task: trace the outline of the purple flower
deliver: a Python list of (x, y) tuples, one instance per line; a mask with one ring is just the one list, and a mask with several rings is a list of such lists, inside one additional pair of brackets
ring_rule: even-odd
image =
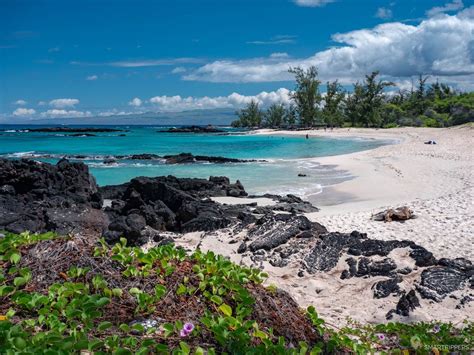
[(436, 333), (438, 333), (440, 331), (440, 327), (437, 323), (433, 328), (433, 332)]
[(185, 323), (183, 327), (183, 330), (188, 333), (190, 333), (194, 330), (194, 326), (193, 323)]
[(385, 339), (385, 335), (383, 334), (377, 334), (378, 339), (382, 341)]
[(180, 332), (180, 336), (183, 337), (185, 337), (189, 335), (194, 329), (194, 325), (191, 323), (185, 323), (183, 326), (183, 327)]

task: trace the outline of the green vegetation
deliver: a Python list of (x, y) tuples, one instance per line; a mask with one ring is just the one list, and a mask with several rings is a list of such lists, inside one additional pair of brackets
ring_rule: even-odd
[(465, 353), (474, 348), (474, 324), (466, 323), (462, 329), (446, 324), (421, 323), (412, 325), (389, 323), (385, 325), (365, 326), (354, 324), (346, 328), (337, 330), (324, 322), (312, 306), (305, 312), (301, 311), (287, 294), (273, 287), (265, 288), (261, 285), (266, 275), (258, 270), (241, 267), (211, 252), (196, 252), (188, 256), (184, 250), (169, 245), (143, 250), (126, 246), (125, 239), (111, 248), (103, 241), (93, 242), (81, 237), (58, 237), (50, 233), (41, 235), (25, 233), (19, 235), (7, 233), (0, 240), (0, 354), (65, 354), (85, 352), (97, 354), (109, 353), (120, 354), (212, 354), (216, 353), (257, 354), (306, 354), (333, 353), (339, 351), (361, 353), (380, 352), (402, 353), (403, 349), (417, 349), (417, 353), (428, 353), (435, 347), (441, 352), (456, 350)]
[(327, 82), (325, 95), (320, 95), (320, 82), (315, 66), (305, 70), (298, 68), (292, 68), (288, 71), (295, 75), (296, 87), (291, 96), (293, 102), (288, 108), (281, 105), (272, 105), (264, 114), (260, 109), (257, 102), (253, 101), (245, 108), (238, 112), (239, 119), (231, 123), (235, 127), (266, 127), (275, 128), (300, 126), (305, 127), (323, 126), (328, 127), (363, 127), (390, 128), (400, 126), (446, 127), (474, 121), (474, 93), (464, 93), (456, 91), (447, 85), (436, 82), (427, 86), (428, 77), (419, 76), (417, 86), (411, 90), (388, 91), (387, 88), (397, 86), (393, 83), (377, 79), (380, 73), (374, 72), (366, 76), (363, 82), (354, 83), (351, 93), (346, 92), (338, 81)]

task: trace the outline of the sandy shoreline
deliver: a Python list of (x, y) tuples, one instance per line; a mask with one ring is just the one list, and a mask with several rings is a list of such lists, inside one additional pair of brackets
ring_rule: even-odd
[[(323, 164), (333, 164), (342, 169), (349, 171), (356, 178), (329, 187), (312, 201), (322, 211), (308, 215), (310, 219), (320, 222), (331, 231), (349, 232), (353, 230), (366, 231), (370, 237), (380, 239), (398, 239), (402, 236), (430, 249), (436, 256), (463, 257), (474, 260), (474, 232), (471, 226), (474, 215), (474, 185), (472, 181), (474, 174), (474, 127), (463, 126), (443, 129), (425, 128), (401, 128), (385, 130), (367, 129), (350, 129), (291, 131), (259, 130), (255, 134), (309, 135), (310, 139), (321, 137), (333, 137), (344, 138), (355, 137), (398, 140), (398, 144), (382, 146), (375, 149), (343, 155), (310, 159)], [(396, 207), (406, 205), (413, 209), (418, 218), (402, 223), (382, 223), (369, 220), (372, 214), (388, 207)], [(435, 140), (437, 145), (427, 145), (423, 143), (429, 140)], [(331, 194), (341, 195), (335, 201), (330, 201)], [(340, 203), (341, 196), (345, 197), (346, 202)], [(318, 203), (318, 199), (324, 199), (323, 203)]]
[[(399, 143), (351, 154), (313, 159), (323, 164), (333, 164), (352, 173), (355, 179), (332, 186), (325, 192), (348, 196), (347, 201), (323, 205), (320, 212), (307, 214), (308, 218), (324, 225), (330, 231), (349, 232), (356, 230), (367, 233), (369, 238), (387, 240), (409, 239), (426, 248), (438, 258), (454, 258), (463, 257), (473, 261), (474, 231), (472, 227), (474, 195), (472, 179), (474, 168), (473, 151), (472, 147), (474, 130), (468, 126), (446, 129), (408, 128), (384, 130), (359, 129), (326, 131), (309, 131), (289, 132), (262, 130), (255, 134), (308, 134), (313, 140), (320, 136), (399, 139)], [(386, 322), (385, 315), (398, 302), (398, 297), (392, 296), (380, 299), (373, 298), (372, 283), (385, 277), (342, 279), (338, 277), (347, 265), (342, 257), (336, 268), (328, 272), (298, 275), (299, 263), (291, 263), (285, 267), (275, 267), (266, 262), (256, 265), (247, 255), (237, 253), (237, 248), (246, 237), (245, 231), (236, 236), (232, 231), (222, 230), (208, 233), (190, 233), (176, 238), (176, 244), (191, 250), (198, 248), (227, 256), (236, 263), (263, 268), (269, 275), (266, 285), (273, 284), (289, 292), (302, 307), (314, 305), (322, 317), (337, 326), (346, 326), (349, 319), (364, 323)], [(407, 322), (436, 320), (450, 322), (460, 326), (465, 319), (471, 319), (474, 311), (474, 301), (461, 308), (455, 306), (463, 295), (456, 293), (439, 303), (420, 298), (421, 307), (416, 309), (407, 317), (396, 316), (393, 320)], [(406, 205), (413, 209), (417, 217), (404, 223), (394, 222), (388, 223), (371, 221), (371, 215), (387, 207), (396, 207)], [(407, 249), (396, 249), (388, 255), (401, 267), (408, 267), (414, 270), (399, 286), (406, 292), (414, 287), (423, 269), (415, 267)], [(230, 204), (256, 202), (261, 205), (269, 204), (266, 198), (253, 200), (223, 197), (214, 199), (220, 203)], [(426, 145), (422, 142), (432, 139), (437, 140), (437, 145)]]

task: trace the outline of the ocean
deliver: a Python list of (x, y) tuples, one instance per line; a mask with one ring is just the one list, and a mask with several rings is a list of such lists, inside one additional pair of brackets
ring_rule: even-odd
[[(353, 178), (348, 172), (339, 169), (335, 166), (318, 164), (313, 158), (350, 153), (370, 149), (390, 143), (389, 141), (366, 139), (337, 139), (314, 137), (307, 139), (303, 137), (278, 135), (272, 136), (251, 134), (225, 127), (226, 134), (164, 133), (158, 131), (168, 127), (150, 126), (128, 126), (106, 127), (126, 130), (126, 132), (93, 133), (97, 136), (73, 136), (67, 133), (50, 133), (28, 132), (25, 126), (0, 126), (0, 157), (10, 158), (33, 157), (37, 160), (55, 163), (63, 154), (85, 156), (80, 160), (87, 164), (99, 185), (119, 184), (138, 176), (151, 176), (173, 175), (179, 177), (192, 177), (207, 178), (211, 176), (227, 176), (233, 181), (239, 179), (250, 194), (272, 193), (279, 194), (294, 194), (307, 199), (321, 192), (323, 188)], [(113, 156), (146, 153), (161, 155), (179, 154), (184, 152), (196, 155), (219, 156), (231, 158), (265, 160), (265, 162), (237, 163), (220, 164), (200, 163), (175, 165), (165, 164), (161, 161), (120, 160), (112, 164), (104, 164), (104, 160)], [(299, 178), (298, 174), (307, 175)]]

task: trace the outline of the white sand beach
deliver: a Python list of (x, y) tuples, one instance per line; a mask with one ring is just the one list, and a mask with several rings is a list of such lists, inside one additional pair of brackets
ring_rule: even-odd
[[(474, 259), (474, 231), (472, 227), (474, 195), (472, 179), (474, 171), (473, 140), (474, 129), (468, 126), (445, 129), (407, 128), (385, 130), (363, 129), (340, 129), (332, 131), (308, 131), (288, 132), (265, 130), (259, 131), (255, 134), (286, 134), (309, 135), (311, 140), (323, 136), (336, 137), (395, 138), (399, 143), (352, 154), (314, 159), (323, 164), (334, 164), (351, 172), (356, 178), (328, 188), (325, 192), (350, 196), (349, 200), (321, 206), (321, 211), (306, 215), (312, 220), (321, 223), (331, 231), (349, 232), (355, 230), (368, 233), (369, 238), (386, 240), (397, 239), (409, 239), (427, 248), (438, 258), (446, 257)], [(265, 261), (259, 265), (270, 275), (267, 284), (273, 284), (289, 292), (303, 308), (313, 304), (324, 319), (334, 325), (340, 327), (348, 324), (349, 320), (365, 323), (384, 322), (386, 313), (396, 305), (399, 298), (395, 296), (379, 299), (373, 299), (371, 285), (384, 277), (341, 279), (339, 275), (346, 265), (341, 258), (339, 264), (331, 272), (297, 275), (299, 267), (295, 262), (283, 268), (274, 267)], [(208, 233), (190, 233), (178, 238), (175, 243), (189, 249), (211, 250), (228, 257), (235, 262), (253, 266), (258, 266), (247, 256), (237, 253), (238, 246), (246, 236), (244, 232), (236, 236), (225, 230)], [(421, 307), (414, 310), (409, 317), (395, 316), (395, 320), (406, 322), (438, 320), (449, 321), (459, 325), (474, 314), (473, 301), (462, 307), (455, 308), (460, 296), (456, 298), (448, 297), (439, 303), (420, 298)], [(407, 204), (418, 217), (404, 222), (377, 222), (370, 219), (372, 214), (388, 207), (397, 207)], [(415, 270), (400, 284), (401, 290), (410, 291), (423, 269), (415, 267), (406, 249), (396, 249), (388, 255), (400, 266), (406, 266)], [(262, 206), (272, 203), (266, 199), (246, 199), (224, 197), (213, 199), (218, 202), (228, 204), (256, 202)], [(423, 144), (429, 140), (436, 140), (436, 145)]]
[[(376, 139), (394, 139), (400, 143), (357, 153), (319, 158), (313, 159), (322, 164), (333, 164), (351, 173), (355, 178), (327, 188), (319, 198), (324, 201), (328, 199), (323, 195), (340, 194), (348, 199), (326, 205), (318, 203), (318, 195), (313, 202), (321, 211), (308, 215), (311, 220), (319, 222), (332, 231), (348, 232), (358, 230), (367, 232), (371, 238), (382, 239), (409, 239), (429, 249), (438, 257), (463, 257), (474, 260), (474, 230), (472, 223), (474, 216), (474, 126), (466, 126), (446, 128), (401, 128), (381, 130), (373, 129), (348, 129), (293, 131), (260, 130), (255, 134), (280, 134), (308, 136), (313, 139), (320, 137), (358, 137)], [(396, 222), (388, 223), (372, 221), (370, 215), (390, 207), (398, 207), (404, 205), (410, 207), (418, 218), (401, 223)], [(436, 141), (436, 146), (423, 143), (430, 140)]]

